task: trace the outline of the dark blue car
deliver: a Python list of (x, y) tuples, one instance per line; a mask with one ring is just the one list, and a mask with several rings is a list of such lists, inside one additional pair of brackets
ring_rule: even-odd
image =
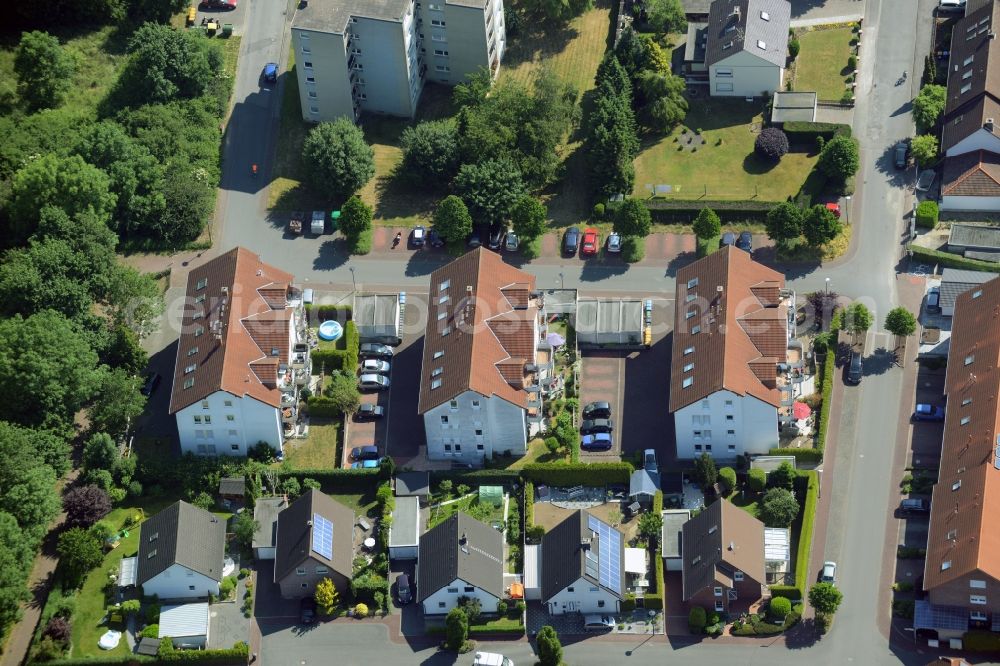
[(275, 83), (277, 79), (278, 67), (277, 63), (267, 63), (264, 68), (263, 75), (264, 80), (269, 83)]
[(916, 405), (913, 417), (913, 421), (932, 421), (937, 422), (944, 421), (945, 417), (945, 412), (943, 408), (933, 405), (920, 403)]

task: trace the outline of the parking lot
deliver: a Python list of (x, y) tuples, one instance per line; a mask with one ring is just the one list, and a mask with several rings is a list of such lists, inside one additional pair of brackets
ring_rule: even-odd
[(608, 452), (582, 453), (580, 459), (593, 462), (630, 454), (649, 448), (655, 448), (661, 465), (675, 459), (675, 448), (673, 442), (673, 420), (668, 410), (671, 335), (673, 316), (673, 299), (655, 298), (653, 302), (653, 339), (650, 348), (640, 351), (620, 351), (588, 350), (582, 353), (580, 384), (580, 399), (581, 407), (592, 401), (608, 401), (611, 405), (615, 428), (612, 450)]

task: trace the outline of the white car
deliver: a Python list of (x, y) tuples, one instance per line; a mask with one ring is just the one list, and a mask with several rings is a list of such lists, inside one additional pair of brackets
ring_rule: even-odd
[(388, 374), (390, 371), (390, 364), (388, 361), (377, 359), (365, 359), (362, 363), (361, 372), (364, 374), (372, 373), (381, 374)]
[(612, 232), (608, 237), (606, 243), (606, 252), (611, 253), (621, 253), (621, 237), (617, 232)]
[(835, 586), (836, 582), (836, 577), (837, 563), (830, 561), (826, 561), (823, 566), (821, 578), (821, 582), (829, 583)]

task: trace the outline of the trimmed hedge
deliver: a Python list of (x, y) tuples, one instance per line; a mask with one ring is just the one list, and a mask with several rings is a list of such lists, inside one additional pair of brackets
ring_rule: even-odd
[(764, 224), (768, 213), (778, 202), (751, 200), (738, 201), (664, 200), (652, 199), (644, 202), (651, 215), (653, 223), (690, 225), (705, 206), (712, 209), (719, 217), (723, 225), (744, 224)]
[(810, 149), (815, 148), (817, 137), (822, 136), (826, 142), (837, 136), (843, 135), (852, 136), (851, 126), (847, 124), (803, 121), (789, 121), (783, 123), (782, 128), (792, 145), (808, 145)]
[(155, 657), (133, 654), (121, 656), (104, 656), (57, 660), (42, 662), (29, 662), (34, 666), (44, 664), (48, 666), (110, 666), (140, 664), (158, 665), (163, 664), (175, 664), (179, 662), (206, 664), (221, 666), (246, 666), (249, 655), (249, 650), (246, 643), (238, 642), (233, 648), (227, 649), (201, 650), (175, 650)]
[(353, 306), (349, 304), (314, 304), (306, 304), (304, 307), (310, 322), (315, 315), (317, 323), (328, 320), (335, 320), (343, 324), (352, 319)]
[(525, 535), (527, 535), (528, 531), (534, 524), (533, 518), (534, 490), (534, 484), (530, 481), (526, 481), (524, 485), (524, 508), (523, 512), (524, 516), (524, 525)]
[(631, 464), (623, 462), (611, 463), (574, 464), (558, 463), (529, 463), (522, 468), (522, 475), (524, 479), (539, 483), (543, 483), (555, 486), (574, 486), (578, 485), (600, 487), (610, 483), (627, 483), (634, 469)]
[(315, 349), (310, 352), (310, 356), (314, 370), (318, 371), (321, 367), (326, 372), (331, 372), (335, 370), (341, 370), (349, 374), (354, 374), (357, 369), (359, 356), (360, 336), (356, 324), (352, 321), (348, 321), (344, 327), (345, 350), (333, 349)]
[(374, 492), (381, 478), (383, 468), (371, 469), (357, 469), (344, 468), (340, 469), (306, 469), (290, 471), (279, 471), (277, 475), (279, 479), (294, 478), (301, 482), (308, 477), (320, 483), (322, 491), (328, 493), (342, 493), (346, 491)]
[[(833, 380), (836, 369), (836, 349), (827, 349), (822, 367), (821, 388), (822, 404), (819, 416), (819, 422), (815, 449), (819, 451), (821, 456), (825, 450), (825, 444), (831, 415), (832, 403)], [(835, 309), (832, 315), (832, 321), (830, 331), (833, 341), (837, 339), (842, 319)]]
[(772, 597), (780, 597), (795, 601), (801, 600), (802, 596), (801, 590), (797, 586), (781, 585), (770, 585), (769, 589)]
[(797, 462), (820, 462), (823, 457), (823, 451), (815, 448), (775, 448), (769, 450), (769, 455), (774, 456), (794, 456)]
[(664, 608), (664, 598), (665, 594), (664, 585), (664, 568), (662, 554), (662, 550), (658, 548), (655, 553), (655, 560), (654, 564), (655, 574), (656, 593), (652, 594), (648, 593), (644, 595), (644, 607), (648, 609), (661, 610)]
[(939, 209), (936, 202), (929, 200), (924, 200), (918, 205), (915, 212), (915, 223), (917, 227), (928, 229), (932, 229), (936, 227), (939, 217)]
[(436, 484), (443, 480), (452, 480), (455, 486), (464, 483), (469, 486), (490, 485), (499, 485), (510, 486), (520, 481), (520, 476), (517, 471), (501, 469), (481, 469), (475, 470), (449, 469), (447, 470), (431, 470), (430, 475), (431, 484)]
[(995, 272), (1000, 269), (1000, 263), (990, 262), (967, 258), (960, 255), (936, 250), (911, 244), (907, 247), (912, 253), (913, 258), (928, 264), (967, 270)]
[(340, 418), (345, 414), (337, 406), (334, 400), (325, 396), (310, 396), (307, 401), (309, 415), (315, 417), (323, 417), (335, 419)]
[(813, 534), (814, 523), (819, 487), (819, 482), (817, 472), (813, 470), (799, 472), (799, 482), (805, 477), (806, 490), (803, 510), (801, 516), (801, 524), (795, 563), (795, 582), (801, 598), (804, 597), (808, 584), (808, 572)]

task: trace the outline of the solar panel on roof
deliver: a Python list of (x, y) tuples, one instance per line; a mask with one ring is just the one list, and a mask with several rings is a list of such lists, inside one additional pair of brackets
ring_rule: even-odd
[(617, 594), (621, 594), (621, 533), (592, 516), (588, 516), (588, 527), (594, 532), (598, 534), (599, 544), (598, 550), (599, 566), (598, 580), (601, 585)]
[(333, 534), (333, 530), (332, 523), (321, 515), (314, 513), (313, 518), (312, 545), (312, 550), (321, 556), (328, 560), (332, 560)]

